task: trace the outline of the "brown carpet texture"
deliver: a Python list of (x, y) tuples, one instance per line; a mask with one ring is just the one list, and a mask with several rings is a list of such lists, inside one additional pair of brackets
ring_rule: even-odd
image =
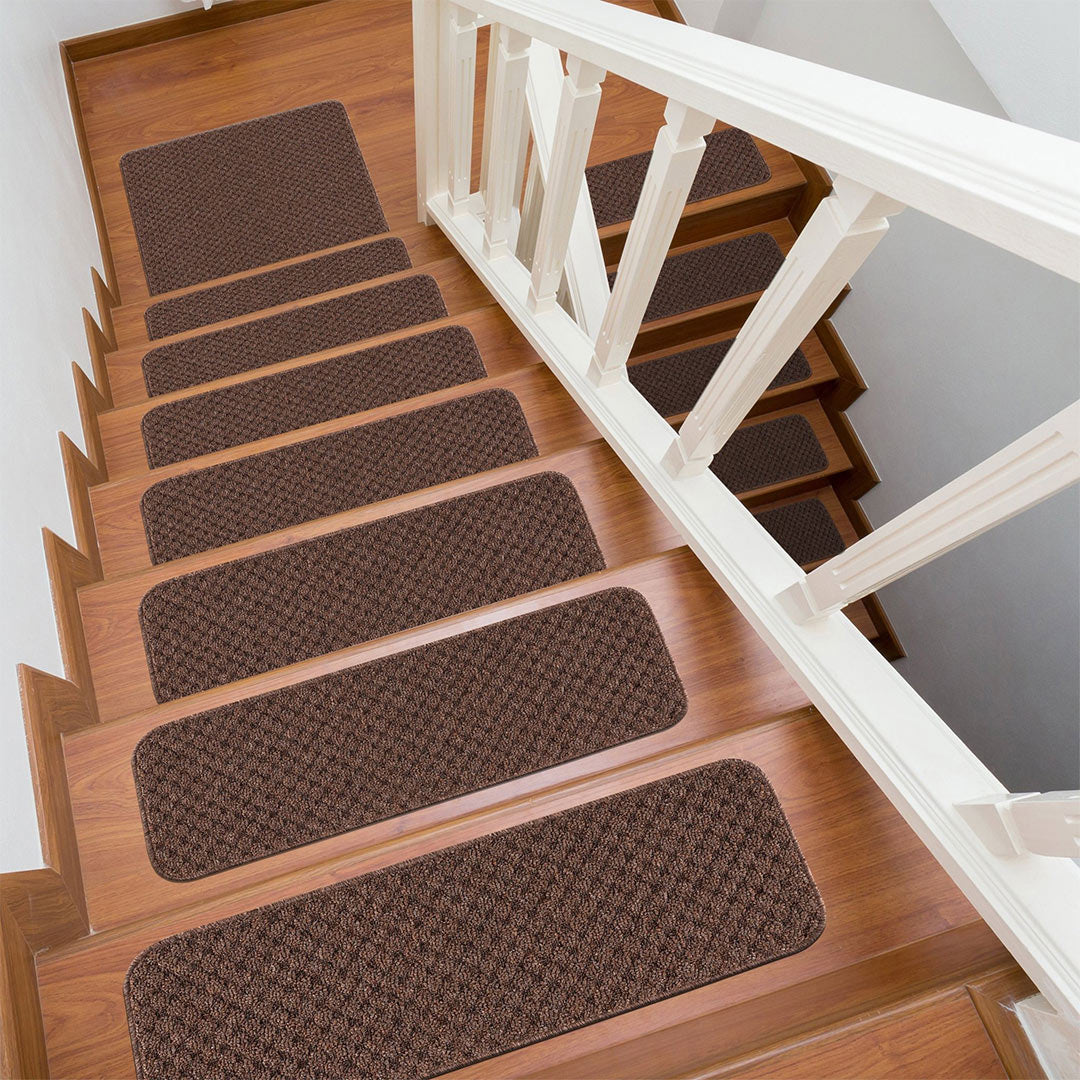
[(153, 397), (412, 326), (448, 315), (435, 279), (429, 275), (415, 275), (251, 321), (158, 346), (143, 357), (142, 368), (148, 395)]
[[(669, 317), (763, 290), (767, 287), (783, 262), (784, 256), (774, 237), (766, 232), (759, 232), (669, 256), (665, 260), (650, 298), (643, 321), (648, 322)], [(614, 285), (616, 272), (608, 274), (609, 284)]]
[(739, 493), (817, 473), (827, 468), (829, 461), (808, 420), (796, 413), (737, 429), (713, 460), (709, 468), (732, 492)]
[(147, 308), (144, 316), (149, 338), (153, 340), (220, 322), (288, 302), (313, 296), (382, 276), (410, 269), (412, 264), (404, 243), (395, 236), (331, 253), (276, 269), (161, 301)]
[(509, 390), (493, 389), (164, 480), (147, 489), (140, 503), (151, 561), (161, 563), (512, 463), (536, 456), (538, 452), (517, 398)]
[(161, 582), (142, 598), (139, 615), (152, 685), (158, 701), (170, 700), (321, 655), (604, 569), (604, 560), (573, 483), (560, 473), (546, 472)]
[(812, 498), (766, 510), (755, 515), (760, 523), (790, 556), (797, 563), (803, 566), (831, 557), (843, 551), (845, 544), (832, 518), (824, 504), (818, 499)]
[[(751, 136), (738, 129), (728, 128), (705, 136), (706, 147), (687, 200), (688, 204), (716, 197), (768, 181), (772, 175)], [(589, 167), (586, 173), (596, 223), (599, 228), (629, 220), (634, 215), (650, 162), (652, 151), (642, 153)]]
[(329, 101), (215, 129), (129, 152), (120, 159), (121, 171), (150, 294), (157, 294), (335, 246), (389, 230), (343, 104)]
[[(733, 338), (627, 366), (629, 381), (663, 417), (669, 417), (690, 412), (734, 343)], [(774, 389), (808, 379), (812, 373), (808, 361), (800, 348), (793, 354), (767, 388)]]
[(179, 934), (150, 946), (134, 960), (124, 985), (129, 1024), (138, 1077), (195, 1076), (206, 1079), (333, 1077), (337, 1080), (427, 1078), (622, 1013), (796, 953), (814, 944), (825, 926), (824, 906), (775, 794), (761, 770), (746, 761), (724, 760)]
[(462, 326), (449, 326), (157, 406), (146, 413), (140, 427), (150, 467), (163, 466), (483, 378), (487, 373), (471, 333)]
[(647, 601), (631, 589), (611, 589), (156, 728), (134, 750), (133, 765), (149, 855), (156, 872), (171, 880), (190, 880), (399, 815), (663, 730), (680, 720), (688, 707), (682, 685)]

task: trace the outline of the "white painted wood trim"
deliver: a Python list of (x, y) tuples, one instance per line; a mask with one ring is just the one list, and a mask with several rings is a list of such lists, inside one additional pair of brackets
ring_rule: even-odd
[(447, 155), (447, 190), (456, 213), (464, 213), (468, 207), (471, 190), (473, 123), (475, 87), (476, 26), (474, 13), (454, 3), (448, 3), (444, 35), (446, 43), (444, 75), (444, 90), (446, 107)]
[(570, 239), (601, 94), (600, 85), (607, 73), (602, 69), (569, 55), (567, 59), (567, 73), (563, 78), (552, 147), (545, 175), (544, 195), (533, 260), (531, 303), (534, 310), (545, 310), (556, 306), (556, 297), (564, 271)]
[(417, 217), (422, 224), (431, 224), (427, 210), (427, 200), (442, 188), (439, 182), (439, 91), (441, 6), (438, 0), (413, 0), (412, 20), (417, 191)]
[(843, 177), (836, 178), (833, 194), (819, 204), (771, 283), (752, 310), (724, 360), (689, 413), (664, 463), (676, 476), (703, 472), (766, 389), (889, 228), (886, 216), (901, 211), (903, 206)]
[(529, 64), (529, 38), (508, 27), (498, 26), (491, 29), (498, 39), (494, 50), (495, 72), (491, 95), (487, 102), (485, 114), (491, 117), (488, 173), (485, 203), (485, 256), (493, 259), (509, 256), (512, 223), (518, 195), (522, 165), (520, 158), (523, 148), (521, 133), (525, 118), (525, 90)]
[(429, 212), (612, 447), (858, 759), (1055, 1007), (1067, 1016), (1080, 1017), (1080, 869), (1071, 861), (1029, 854), (1004, 859), (991, 853), (958, 812), (957, 803), (1006, 792), (1003, 786), (863, 636), (840, 612), (803, 625), (794, 621), (777, 597), (803, 574), (742, 504), (711, 473), (675, 478), (660, 463), (673, 439), (670, 427), (625, 379), (597, 388), (588, 378), (594, 343), (557, 305), (537, 313), (530, 308), (530, 274), (515, 258), (489, 262), (483, 255), (483, 224), (473, 216), (453, 217), (445, 195), (430, 200)]
[(958, 809), (964, 819), (993, 853), (1009, 857), (1026, 853), (1080, 860), (1080, 791), (1061, 791), (1045, 793), (998, 794), (958, 804)]
[(807, 620), (841, 608), (1080, 481), (1080, 402), (1077, 402), (866, 536), (795, 583), (784, 596), (794, 617)]
[(1078, 281), (1080, 274), (1080, 144), (933, 99), (598, 0), (473, 0), (474, 7), (497, 20), (507, 21), (530, 36), (733, 125), (903, 203)]
[(590, 370), (593, 381), (600, 384), (620, 375), (628, 359), (696, 175), (705, 147), (704, 136), (712, 130), (715, 118), (669, 100), (665, 109), (665, 124), (659, 129), (647, 173), (619, 263), (618, 275), (597, 336), (594, 361)]

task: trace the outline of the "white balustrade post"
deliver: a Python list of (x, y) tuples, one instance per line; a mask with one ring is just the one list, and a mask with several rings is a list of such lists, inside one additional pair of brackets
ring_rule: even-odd
[(413, 0), (412, 7), (414, 94), (417, 182), (417, 208), (418, 220), (425, 225), (433, 224), (427, 209), (428, 200), (440, 191), (439, 160), (439, 122), (442, 112), (439, 107), (440, 80), (439, 76), (440, 0)]
[(475, 14), (453, 3), (448, 3), (443, 38), (444, 47), (443, 84), (445, 115), (442, 121), (445, 132), (445, 162), (450, 211), (456, 216), (467, 210), (471, 185), (476, 38)]
[(546, 180), (543, 202), (534, 253), (528, 307), (531, 312), (547, 311), (555, 307), (557, 291), (561, 280), (600, 99), (600, 84), (606, 76), (606, 70), (568, 55), (567, 74), (563, 79), (554, 143)]
[(1080, 859), (1080, 791), (1059, 791), (1044, 793), (1012, 793), (991, 795), (957, 804), (960, 815), (981, 838), (992, 853), (1008, 857), (1026, 853)]
[(1080, 482), (1080, 405), (1079, 401), (860, 540), (807, 575), (781, 594), (790, 611), (802, 621), (836, 611), (1071, 485)]
[(530, 159), (528, 172), (526, 177), (517, 242), (516, 255), (525, 267), (531, 270), (534, 256), (540, 216), (544, 193), (544, 184), (538, 155), (534, 143), (534, 151)]
[(596, 350), (588, 372), (593, 385), (603, 385), (621, 377), (694, 180), (705, 148), (704, 136), (712, 130), (715, 118), (669, 99), (664, 114), (666, 123), (658, 132), (648, 170), (619, 265), (618, 273), (596, 342)]
[(495, 59), (496, 69), (491, 96), (485, 109), (491, 117), (485, 211), (484, 255), (491, 260), (510, 254), (509, 243), (512, 215), (519, 192), (522, 167), (521, 159), (525, 146), (522, 137), (525, 113), (525, 91), (528, 72), (530, 37), (506, 26), (492, 27), (493, 34), (498, 29), (499, 41)]
[(500, 33), (500, 25), (494, 23), (490, 25), (484, 96), (484, 123), (482, 135), (481, 160), (479, 191), (482, 200), (486, 206), (491, 149), (491, 136), (493, 119), (495, 75), (497, 68), (497, 61)]
[(664, 464), (675, 477), (702, 473), (844, 286), (888, 230), (887, 216), (902, 211), (903, 205), (844, 177), (836, 178), (833, 194), (820, 203), (774, 278), (750, 314), (724, 360), (687, 417), (665, 457)]

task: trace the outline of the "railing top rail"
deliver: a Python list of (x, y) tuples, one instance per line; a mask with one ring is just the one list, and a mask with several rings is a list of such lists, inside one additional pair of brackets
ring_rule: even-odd
[(1080, 281), (1080, 144), (984, 114), (598, 0), (467, 0), (467, 7), (644, 86), (718, 118), (972, 234), (1073, 279)]

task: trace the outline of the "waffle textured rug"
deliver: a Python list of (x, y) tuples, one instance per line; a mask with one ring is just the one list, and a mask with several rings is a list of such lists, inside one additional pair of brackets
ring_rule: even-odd
[(567, 476), (549, 471), (161, 582), (143, 596), (139, 615), (152, 685), (158, 701), (170, 700), (321, 655), (604, 569), (605, 563), (576, 490)]
[(724, 760), (168, 938), (149, 947), (133, 961), (124, 988), (138, 1077), (196, 1076), (209, 1080), (304, 1076), (401, 1080), (431, 1077), (701, 986), (808, 948), (824, 930), (824, 907), (777, 799), (762, 771), (745, 761)]
[(121, 171), (150, 294), (170, 291), (388, 231), (388, 226), (343, 105), (337, 101), (328, 101), (199, 133), (129, 152), (121, 158)]
[(172, 880), (189, 880), (355, 829), (665, 729), (682, 718), (688, 705), (680, 680), (646, 599), (630, 589), (610, 589), (159, 727), (144, 736), (133, 754), (133, 765), (149, 855), (158, 873)]

